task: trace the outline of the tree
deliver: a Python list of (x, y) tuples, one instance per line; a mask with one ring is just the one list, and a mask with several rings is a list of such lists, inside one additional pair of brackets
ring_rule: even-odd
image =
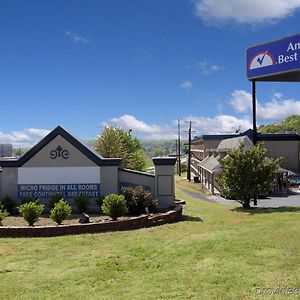
[(130, 133), (125, 131), (120, 128), (106, 127), (100, 135), (96, 139), (94, 146), (97, 152), (99, 152), (103, 157), (112, 158), (122, 158), (122, 166), (125, 168), (133, 169), (141, 171), (145, 169), (145, 152), (141, 144), (137, 138), (132, 136)]
[(259, 127), (258, 131), (261, 133), (284, 133), (291, 132), (300, 133), (300, 116), (298, 115), (291, 115), (279, 123), (275, 123), (270, 125), (263, 125)]
[(244, 149), (244, 145), (241, 145), (239, 149), (228, 153), (228, 155), (220, 161), (223, 166), (221, 175), (217, 181), (220, 187), (220, 190), (223, 195), (235, 199), (242, 204), (243, 208), (250, 208), (250, 202), (257, 198), (259, 194), (268, 191), (273, 186), (278, 165), (281, 159), (282, 158), (272, 159), (267, 159), (267, 150), (262, 146), (264, 145), (260, 143), (246, 150)]

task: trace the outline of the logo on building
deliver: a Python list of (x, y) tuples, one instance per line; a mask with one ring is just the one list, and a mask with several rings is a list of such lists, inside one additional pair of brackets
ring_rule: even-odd
[(274, 58), (272, 54), (267, 51), (269, 50), (260, 52), (254, 56), (250, 62), (249, 67), (250, 70), (270, 66), (275, 64), (275, 62)]
[(50, 158), (53, 159), (59, 158), (68, 159), (69, 157), (69, 152), (68, 150), (64, 150), (61, 146), (58, 146), (57, 148), (50, 151)]

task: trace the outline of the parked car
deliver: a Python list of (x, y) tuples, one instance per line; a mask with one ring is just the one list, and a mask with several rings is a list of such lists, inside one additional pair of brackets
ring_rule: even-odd
[(296, 175), (291, 176), (289, 178), (289, 182), (291, 186), (300, 185), (300, 176)]

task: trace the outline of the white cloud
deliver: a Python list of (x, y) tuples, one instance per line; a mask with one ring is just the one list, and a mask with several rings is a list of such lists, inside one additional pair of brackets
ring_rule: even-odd
[(193, 87), (193, 83), (190, 81), (183, 81), (180, 85), (181, 88), (186, 90), (194, 88)]
[(216, 64), (210, 64), (205, 60), (203, 60), (196, 63), (196, 68), (200, 70), (202, 74), (206, 74), (205, 75), (214, 73), (220, 71), (222, 67)]
[(134, 131), (146, 133), (154, 133), (160, 130), (159, 126), (155, 125), (149, 125), (147, 124), (143, 121), (139, 120), (133, 116), (131, 115), (126, 114), (117, 118), (112, 118), (110, 121), (106, 122), (102, 122), (102, 127), (108, 126), (119, 127), (125, 130), (127, 130), (131, 129)]
[[(253, 125), (246, 119), (239, 119), (233, 116), (227, 115), (219, 115), (213, 118), (210, 118), (198, 116), (192, 116), (184, 118), (181, 122), (182, 134), (182, 138), (187, 138), (187, 122), (190, 121), (196, 122), (192, 126), (197, 132), (193, 135), (212, 134), (234, 133), (237, 128), (241, 127), (241, 131), (244, 131), (248, 129)], [(114, 118), (107, 122), (102, 123), (103, 127), (107, 126), (120, 127), (125, 130), (133, 129), (133, 134), (138, 136), (139, 138), (148, 139), (177, 139), (177, 120), (174, 120), (171, 124), (159, 125), (150, 125), (145, 123), (144, 121), (138, 120), (133, 116), (125, 115), (118, 118)]]
[(231, 93), (230, 104), (237, 112), (245, 112), (252, 108), (252, 95), (248, 92), (244, 90), (235, 90), (235, 91)]
[(233, 116), (229, 115), (219, 115), (212, 118), (192, 116), (185, 118), (185, 121), (189, 121), (196, 122), (191, 125), (196, 131), (195, 135), (210, 134), (230, 134), (230, 133), (234, 134), (237, 129), (240, 129), (240, 133), (241, 132), (245, 131), (252, 127), (252, 123), (246, 119), (239, 119)]
[(10, 133), (6, 133), (0, 132), (0, 143), (10, 143), (14, 145), (15, 146), (22, 146), (26, 147), (28, 146), (32, 146), (38, 142), (50, 132), (49, 130), (45, 129), (30, 128), (20, 131), (14, 131)]
[(267, 1), (257, 0), (196, 0), (196, 5), (195, 7), (197, 15), (210, 24), (216, 24), (228, 21), (234, 21), (240, 24), (242, 23), (251, 24), (269, 22), (275, 22), (292, 14), (300, 7), (300, 0), (272, 0)]
[(111, 120), (101, 123), (102, 127), (110, 126), (115, 127), (119, 127), (126, 130), (132, 129), (134, 135), (136, 135), (142, 138), (153, 139), (176, 139), (176, 131), (171, 127), (167, 125), (162, 125), (164, 126), (153, 124), (148, 124), (141, 120), (139, 120), (135, 117), (131, 115), (126, 114), (116, 118), (112, 118)]
[(274, 92), (273, 97), (279, 99), (283, 98), (283, 94), (278, 92), (276, 93), (275, 94)]
[(73, 32), (69, 31), (65, 31), (65, 34), (70, 37), (73, 41), (73, 42), (78, 43), (87, 43), (91, 42), (91, 39), (89, 38), (85, 38), (87, 37), (80, 36)]
[(263, 120), (281, 120), (291, 115), (296, 115), (294, 114), (300, 115), (300, 101), (294, 100), (295, 99), (278, 100), (274, 98), (269, 102), (264, 105), (258, 104), (257, 111), (257, 115), (258, 119)]
[[(291, 115), (296, 114), (300, 114), (300, 101), (293, 99), (284, 99), (284, 95), (280, 93), (275, 93), (270, 101), (264, 104), (257, 101), (257, 120), (263, 120), (278, 121), (283, 119)], [(231, 93), (231, 98), (229, 102), (234, 109), (238, 112), (250, 112), (252, 109), (252, 95), (248, 92), (244, 90), (237, 90)]]

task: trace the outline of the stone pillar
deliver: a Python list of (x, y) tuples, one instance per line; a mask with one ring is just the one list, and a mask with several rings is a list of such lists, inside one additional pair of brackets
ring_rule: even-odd
[(174, 166), (176, 162), (176, 158), (170, 157), (157, 157), (152, 159), (155, 167), (155, 199), (158, 200), (158, 208), (163, 209), (174, 205), (175, 195), (175, 189), (174, 170)]
[(101, 196), (104, 196), (108, 194), (114, 193), (118, 194), (119, 192), (119, 187), (118, 170), (119, 166), (101, 166), (100, 169), (100, 184)]

